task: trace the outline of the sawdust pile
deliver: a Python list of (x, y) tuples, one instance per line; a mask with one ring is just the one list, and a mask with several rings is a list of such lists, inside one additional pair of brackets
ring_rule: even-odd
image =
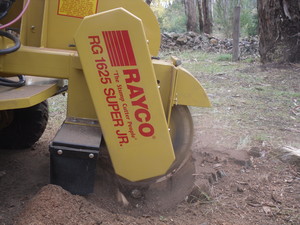
[(147, 218), (135, 218), (130, 216), (115, 214), (98, 207), (87, 201), (84, 197), (73, 195), (56, 185), (47, 185), (41, 189), (39, 193), (27, 204), (24, 210), (21, 214), (16, 224), (21, 225), (75, 225), (73, 224), (82, 225), (115, 224), (152, 224)]

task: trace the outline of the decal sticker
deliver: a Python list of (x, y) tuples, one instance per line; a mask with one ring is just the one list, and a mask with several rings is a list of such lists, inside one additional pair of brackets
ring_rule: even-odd
[(147, 138), (154, 137), (155, 133), (155, 129), (152, 123), (152, 114), (148, 102), (149, 101), (143, 87), (143, 81), (137, 64), (128, 30), (118, 30), (116, 31), (103, 31), (101, 35), (88, 36), (87, 38), (90, 48), (90, 53), (92, 54), (96, 73), (101, 91), (104, 95), (105, 103), (102, 107), (106, 107), (105, 111), (109, 113), (110, 122), (119, 141), (119, 145), (122, 146), (140, 138)]
[(122, 30), (124, 31), (106, 31), (102, 32), (107, 49), (110, 60), (110, 62), (113, 67), (120, 66), (135, 66), (136, 62), (128, 31), (126, 30)]
[(60, 15), (72, 17), (82, 18), (86, 16), (94, 14), (97, 12), (98, 0), (82, 0), (78, 1), (70, 0), (59, 0), (58, 7), (58, 15)]

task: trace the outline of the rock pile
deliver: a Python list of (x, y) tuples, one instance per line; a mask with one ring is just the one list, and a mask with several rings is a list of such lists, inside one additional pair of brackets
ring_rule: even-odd
[[(233, 46), (233, 39), (220, 39), (210, 35), (206, 34), (200, 34), (193, 32), (188, 32), (179, 34), (173, 32), (171, 33), (162, 33), (162, 40), (161, 49), (164, 50), (189, 50), (187, 49), (194, 50), (200, 50), (208, 52), (222, 53), (231, 54)], [(259, 46), (258, 37), (250, 37), (241, 39), (239, 44), (240, 46), (240, 58), (246, 58), (250, 56), (259, 57), (259, 51), (258, 53)]]

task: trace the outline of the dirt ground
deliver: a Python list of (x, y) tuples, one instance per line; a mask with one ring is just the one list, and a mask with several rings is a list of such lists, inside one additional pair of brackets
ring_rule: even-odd
[[(300, 159), (281, 150), (285, 147), (300, 148), (300, 114), (299, 110), (300, 92), (300, 65), (292, 65), (276, 67), (272, 65), (264, 67), (258, 64), (244, 63), (238, 64), (210, 61), (204, 61), (202, 65), (198, 56), (191, 55), (184, 60), (186, 67), (194, 73), (206, 89), (213, 104), (212, 109), (191, 109), (195, 125), (195, 136), (192, 148), (196, 169), (194, 190), (183, 202), (167, 210), (143, 210), (138, 203), (125, 207), (117, 202), (115, 186), (105, 174), (97, 176), (96, 192), (86, 197), (72, 195), (58, 186), (49, 185), (49, 158), (48, 145), (64, 117), (65, 97), (59, 96), (50, 100), (50, 110), (51, 118), (43, 137), (31, 149), (12, 151), (0, 150), (0, 225), (57, 225), (78, 224), (87, 225), (110, 224), (193, 224), (206, 225), (259, 224), (263, 225), (300, 224)], [(208, 72), (208, 64), (217, 64)]]

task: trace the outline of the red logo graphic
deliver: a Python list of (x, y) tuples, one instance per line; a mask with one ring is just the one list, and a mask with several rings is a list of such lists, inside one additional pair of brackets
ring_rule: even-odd
[(104, 31), (102, 32), (107, 49), (111, 65), (114, 67), (119, 66), (136, 66), (136, 62), (131, 42), (130, 38), (129, 33), (126, 29), (121, 31)]

